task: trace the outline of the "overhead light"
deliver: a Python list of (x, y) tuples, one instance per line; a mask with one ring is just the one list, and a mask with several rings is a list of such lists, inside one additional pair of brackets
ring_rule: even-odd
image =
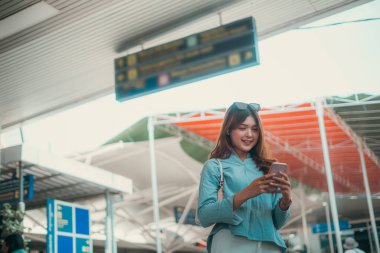
[(58, 14), (59, 10), (46, 3), (42, 1), (36, 4), (35, 4), (0, 21), (0, 40), (5, 38), (11, 35), (21, 31), (27, 28), (37, 24), (45, 20)]

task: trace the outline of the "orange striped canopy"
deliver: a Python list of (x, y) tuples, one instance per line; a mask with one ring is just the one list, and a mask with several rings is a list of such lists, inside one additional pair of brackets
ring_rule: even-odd
[[(327, 183), (320, 131), (316, 109), (311, 103), (306, 103), (289, 108), (263, 109), (259, 114), (262, 120), (265, 133), (265, 140), (271, 149), (274, 156), (280, 161), (288, 164), (287, 174), (304, 183), (323, 191), (327, 191)], [(364, 186), (360, 158), (358, 148), (358, 143), (361, 143), (358, 137), (348, 125), (336, 114), (334, 110), (324, 106), (324, 121), (326, 132), (330, 162), (333, 175), (334, 186), (336, 193), (364, 193)], [(222, 122), (222, 117), (214, 119), (202, 119), (201, 114), (193, 114), (190, 121), (176, 123), (174, 124), (196, 135), (215, 143), (218, 138)], [(369, 149), (364, 146), (364, 156), (371, 192), (380, 192), (380, 167), (377, 159)], [(209, 116), (212, 114), (205, 114)]]

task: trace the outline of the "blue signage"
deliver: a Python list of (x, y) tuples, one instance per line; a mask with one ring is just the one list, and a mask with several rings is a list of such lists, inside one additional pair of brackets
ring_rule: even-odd
[(70, 206), (65, 205), (61, 204), (57, 204), (57, 231), (62, 232), (73, 233), (72, 223), (73, 221), (73, 208)]
[(125, 56), (115, 59), (115, 91), (117, 100), (121, 101), (148, 94), (225, 73), (252, 66), (259, 64), (257, 41), (257, 33), (254, 19), (250, 17), (241, 20), (183, 38), (136, 53)]
[(76, 238), (76, 253), (90, 253), (91, 247), (91, 243), (89, 239), (83, 238)]
[(47, 219), (48, 223), (47, 232), (47, 253), (92, 253), (92, 242), (90, 236), (90, 212), (88, 208), (61, 201), (50, 199), (47, 200)]
[[(90, 224), (89, 224), (85, 222), (76, 222), (76, 233), (79, 234), (85, 235), (89, 235), (90, 233), (89, 228), (90, 230)], [(89, 217), (89, 213), (88, 209), (76, 208), (75, 209), (76, 215), (76, 220), (85, 221), (90, 221)]]
[[(11, 203), (17, 203), (19, 200), (19, 190), (20, 180), (17, 178), (13, 178), (15, 179), (12, 179), (1, 181), (0, 188), (0, 205), (4, 202)], [(33, 199), (34, 195), (34, 176), (32, 175), (28, 175), (24, 176), (24, 201), (28, 200)]]
[[(327, 223), (319, 223), (317, 224), (312, 224), (312, 233), (316, 234), (319, 233), (324, 233), (328, 231), (328, 227)], [(340, 230), (345, 230), (350, 229), (350, 225), (348, 221), (349, 220), (339, 220), (339, 224)], [(331, 229), (333, 233), (335, 230), (334, 224), (332, 222), (331, 225)]]
[(57, 243), (58, 251), (56, 252), (74, 253), (73, 248), (73, 237), (69, 236), (59, 235), (57, 237)]

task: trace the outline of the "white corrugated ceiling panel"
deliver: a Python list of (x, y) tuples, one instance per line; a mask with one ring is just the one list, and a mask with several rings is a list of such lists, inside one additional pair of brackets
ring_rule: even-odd
[[(258, 1), (238, 0), (231, 1), (221, 0), (208, 1), (200, 0), (151, 0), (132, 1), (82, 0), (78, 1), (64, 0), (49, 0), (45, 1), (59, 10), (59, 14), (45, 21), (6, 38), (0, 41), (0, 123), (3, 128), (39, 115), (84, 102), (99, 96), (113, 93), (113, 61), (122, 49), (126, 52), (126, 43), (130, 46), (142, 43), (147, 47), (220, 25), (218, 13), (220, 13), (223, 24), (252, 15), (256, 18), (259, 32), (261, 38), (278, 33), (322, 16), (368, 1), (342, 0), (320, 1), (288, 0)], [(19, 1), (20, 0), (0, 2), (0, 18), (5, 18), (37, 2), (33, 0)]]

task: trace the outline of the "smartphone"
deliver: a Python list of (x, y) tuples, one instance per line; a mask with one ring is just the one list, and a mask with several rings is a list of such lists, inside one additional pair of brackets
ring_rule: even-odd
[[(279, 175), (278, 175), (280, 171), (285, 172), (286, 168), (287, 168), (287, 164), (285, 163), (275, 162), (274, 161), (271, 165), (270, 169), (268, 173), (274, 173), (277, 175), (274, 175), (279, 177)], [(274, 191), (279, 190), (274, 187), (269, 187), (268, 190), (271, 191), (276, 192)]]
[(280, 171), (284, 172), (286, 170), (287, 166), (287, 164), (285, 163), (275, 162), (274, 161), (271, 165), (269, 172), (270, 173), (280, 174), (279, 173)]

